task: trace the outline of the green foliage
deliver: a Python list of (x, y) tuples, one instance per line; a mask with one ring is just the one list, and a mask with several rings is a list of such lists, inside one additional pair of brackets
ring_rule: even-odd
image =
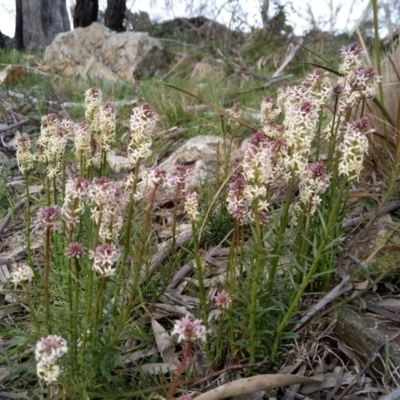
[(10, 206), (10, 199), (8, 190), (6, 185), (12, 175), (12, 170), (17, 164), (16, 160), (12, 159), (7, 162), (4, 166), (1, 172), (0, 189), (0, 217), (3, 217), (7, 213)]
[[(141, 168), (157, 159), (154, 154), (167, 151), (176, 146), (153, 139), (154, 130), (140, 106), (144, 98), (158, 111), (162, 124), (156, 129), (185, 128), (184, 139), (201, 134), (222, 135), (227, 141), (252, 135), (249, 126), (260, 127), (260, 121), (251, 116), (240, 116), (232, 129), (230, 117), (224, 118), (225, 130), (222, 134), (220, 111), (240, 100), (243, 106), (258, 110), (262, 98), (275, 92), (278, 86), (272, 86), (267, 90), (257, 90), (264, 82), (260, 77), (249, 78), (245, 84), (235, 77), (226, 77), (216, 82), (214, 78), (187, 79), (191, 64), (179, 68), (162, 82), (191, 92), (193, 97), (166, 87), (156, 78), (130, 84), (107, 85), (103, 82), (88, 81), (100, 88), (104, 99), (112, 101), (137, 99), (137, 103), (118, 106), (118, 117), (112, 147), (132, 158), (140, 143), (153, 144), (153, 155), (147, 154), (130, 163), (130, 183), (123, 193), (127, 198), (107, 224), (100, 223), (111, 204), (82, 201), (81, 209), (66, 201), (67, 171), (77, 171), (95, 188), (96, 177), (109, 176), (108, 184), (122, 195), (122, 186), (113, 186), (123, 173), (115, 174), (106, 161), (104, 147), (97, 163), (89, 161), (98, 156), (92, 147), (86, 154), (76, 152), (77, 131), (71, 128), (65, 153), (57, 153), (54, 158), (36, 159), (32, 170), (23, 171), (28, 185), (28, 174), (42, 181), (46, 194), (40, 202), (49, 206), (54, 203), (75, 215), (78, 223), (69, 229), (66, 213), (59, 231), (43, 231), (43, 248), (34, 254), (28, 250), (25, 258), (36, 274), (30, 283), (19, 282), (12, 296), (26, 305), (27, 311), (14, 320), (4, 321), (4, 339), (14, 339), (10, 345), (0, 350), (7, 365), (27, 366), (6, 382), (19, 391), (27, 390), (30, 398), (47, 388), (49, 394), (57, 387), (68, 398), (152, 398), (154, 393), (171, 399), (175, 392), (175, 383), (190, 386), (190, 379), (200, 378), (183, 372), (150, 375), (142, 370), (147, 364), (164, 362), (160, 353), (150, 352), (156, 343), (152, 326), (159, 304), (175, 294), (169, 287), (174, 276), (185, 264), (192, 266), (193, 277), (186, 278), (178, 297), (179, 305), (198, 318), (207, 329), (206, 340), (182, 344), (182, 351), (191, 346), (188, 358), (181, 357), (182, 367), (192, 357), (194, 347), (200, 360), (219, 371), (234, 363), (258, 362), (270, 357), (263, 371), (272, 372), (279, 368), (284, 350), (281, 345), (299, 336), (292, 328), (304, 314), (303, 302), (307, 296), (330, 290), (336, 261), (343, 235), (342, 223), (345, 218), (350, 187), (357, 184), (357, 176), (347, 176), (340, 168), (343, 152), (344, 132), (352, 121), (350, 115), (365, 110), (365, 98), (362, 94), (355, 104), (339, 107), (335, 95), (324, 103), (313, 131), (310, 148), (304, 157), (300, 142), (286, 140), (282, 158), (277, 157), (272, 166), (265, 157), (253, 171), (246, 163), (252, 158), (250, 152), (234, 176), (246, 179), (246, 190), (237, 194), (240, 200), (249, 200), (246, 220), (232, 216), (232, 179), (228, 178), (229, 151), (220, 155), (216, 182), (205, 182), (198, 187), (198, 217), (188, 211), (188, 193), (177, 190), (173, 210), (168, 216), (167, 239), (154, 229), (161, 220), (155, 201), (161, 182), (149, 187), (145, 196), (141, 191), (145, 181)], [(40, 113), (47, 113), (51, 107), (47, 100), (55, 96), (60, 101), (83, 103), (82, 81), (40, 76), (28, 71), (22, 79), (7, 88), (28, 91), (38, 99)], [(59, 361), (62, 371), (57, 384), (37, 381), (32, 351), (38, 340), (50, 334), (61, 335), (68, 343), (68, 353)], [(261, 30), (255, 33), (242, 55), (245, 62), (254, 65), (262, 53), (282, 56), (286, 41)], [(306, 39), (306, 46), (317, 46), (319, 39), (325, 46), (323, 62), (305, 48), (298, 54), (298, 60), (339, 68), (337, 42), (318, 37), (318, 32), (311, 32)], [(302, 203), (299, 199), (307, 192), (303, 185), (308, 165), (319, 162), (326, 166), (330, 180), (325, 192)], [(261, 127), (267, 132), (270, 120), (274, 127), (284, 124), (288, 132), (295, 125), (298, 139), (308, 127), (296, 125), (307, 113), (290, 118), (296, 99), (291, 97), (276, 116), (262, 115)], [(165, 261), (153, 268), (152, 263), (159, 247), (166, 243), (182, 222), (191, 224), (192, 234), (188, 245), (179, 245), (171, 239), (171, 250)], [(68, 106), (68, 114), (77, 122), (82, 122), (88, 109), (92, 106), (90, 138), (101, 142), (104, 128), (97, 125), (96, 114), (99, 108), (86, 100), (86, 109), (80, 104)], [(121, 254), (109, 266), (115, 274), (107, 277), (104, 269), (93, 269), (94, 253), (101, 244), (115, 245)], [(12, 164), (4, 170), (0, 186), (0, 208), (5, 212), (10, 206), (5, 184), (10, 176)], [(28, 203), (26, 218), (26, 240), (28, 249), (35, 238), (32, 229), (37, 213)], [(133, 105), (145, 127), (143, 136), (133, 129), (130, 136), (120, 140), (129, 129)], [(286, 72), (292, 72), (297, 83), (313, 67), (298, 62)], [(71, 242), (78, 242), (86, 249), (82, 257), (64, 257)], [(25, 63), (23, 53), (11, 52), (1, 54), (3, 63)], [(284, 165), (296, 152), (305, 158), (303, 171)], [(388, 176), (388, 200), (397, 188), (398, 164)], [(183, 316), (173, 314), (157, 319), (169, 335), (173, 327), (173, 320)], [(230, 302), (226, 308), (217, 308), (214, 295), (223, 291), (229, 296)], [(224, 249), (225, 258), (210, 261), (208, 250)], [(264, 135), (265, 147), (279, 144), (277, 138)], [(263, 181), (262, 175), (267, 168), (279, 167), (268, 180)], [(120, 235), (101, 236), (106, 228), (120, 229)], [(260, 68), (260, 74), (271, 75), (273, 71), (269, 62)], [(212, 108), (198, 107), (200, 98), (212, 104)], [(203, 60), (202, 53), (198, 51), (192, 54), (192, 61)], [(181, 295), (191, 295), (198, 302), (188, 303)], [(127, 361), (128, 355), (144, 353), (133, 361)], [(227, 62), (224, 67), (233, 73), (236, 66)], [(326, 173), (321, 170), (312, 178), (317, 180)], [(47, 126), (43, 126), (40, 139), (43, 143)], [(51, 177), (52, 167), (57, 169), (56, 180)], [(337, 37), (341, 44), (348, 39)], [(314, 210), (311, 200), (318, 202)], [(262, 147), (253, 149), (256, 154)]]

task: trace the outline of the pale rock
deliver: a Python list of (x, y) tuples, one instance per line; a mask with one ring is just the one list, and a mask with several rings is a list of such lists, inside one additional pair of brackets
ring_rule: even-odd
[(122, 81), (118, 76), (102, 63), (97, 61), (94, 57), (91, 57), (84, 66), (77, 68), (77, 72), (84, 77), (89, 75), (94, 78), (105, 79), (110, 82), (116, 83)]
[(129, 81), (137, 79), (143, 76), (150, 76), (166, 65), (167, 57), (166, 51), (158, 40), (142, 32), (127, 32), (117, 33), (98, 23), (94, 23), (86, 28), (78, 28), (72, 31), (58, 34), (52, 43), (46, 49), (44, 56), (44, 61), (53, 71), (61, 72), (70, 77), (85, 73), (95, 75), (114, 82), (118, 79)]
[(222, 79), (224, 74), (222, 70), (218, 68), (214, 67), (209, 64), (205, 62), (198, 62), (194, 67), (190, 75), (191, 79), (196, 80), (201, 80), (205, 78), (218, 79)]
[(118, 173), (122, 170), (127, 170), (132, 167), (130, 163), (128, 158), (116, 154), (115, 150), (110, 150), (107, 155), (107, 160), (110, 166), (113, 171)]

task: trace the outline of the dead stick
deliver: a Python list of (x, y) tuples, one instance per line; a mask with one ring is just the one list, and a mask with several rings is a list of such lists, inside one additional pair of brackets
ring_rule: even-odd
[(370, 212), (362, 216), (352, 218), (344, 222), (342, 226), (345, 229), (353, 227), (358, 225), (364, 222), (368, 222), (374, 218), (385, 214), (389, 212), (391, 212), (399, 208), (400, 208), (400, 200), (396, 200), (398, 201), (394, 201), (390, 202), (378, 210), (378, 212)]
[(0, 128), (0, 133), (7, 132), (12, 130), (20, 126), (25, 124), (25, 123), (29, 122), (29, 119), (25, 119), (11, 125), (9, 125), (5, 127)]
[(5, 229), (10, 222), (14, 213), (18, 211), (22, 208), (24, 207), (26, 201), (25, 197), (24, 199), (20, 200), (14, 208), (13, 213), (9, 211), (3, 220), (0, 225), (0, 238), (3, 234)]
[(232, 371), (248, 368), (254, 368), (262, 366), (268, 363), (269, 359), (267, 356), (265, 359), (259, 362), (255, 363), (242, 364), (229, 366), (222, 370), (213, 373), (195, 382), (192, 386), (196, 386), (215, 378), (227, 372)]
[[(347, 393), (354, 387), (375, 360), (375, 359), (378, 355), (385, 344), (385, 342), (382, 342), (377, 344), (374, 348), (372, 353), (365, 365), (346, 388), (336, 399), (337, 400), (342, 400)], [(396, 332), (396, 333), (389, 337), (389, 342), (397, 338), (400, 334), (400, 330)]]

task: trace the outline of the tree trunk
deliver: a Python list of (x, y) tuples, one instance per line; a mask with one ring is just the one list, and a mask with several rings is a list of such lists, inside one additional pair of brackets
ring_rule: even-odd
[(17, 48), (31, 50), (42, 50), (51, 43), (56, 35), (61, 32), (69, 31), (70, 27), (65, 0), (16, 0), (16, 29), (15, 40)]
[(263, 26), (264, 28), (268, 28), (269, 24), (269, 19), (268, 15), (269, 7), (269, 0), (264, 0), (262, 1), (261, 10), (261, 15)]
[(23, 26), (23, 17), (22, 0), (16, 0), (16, 21), (15, 34), (14, 38), (15, 46), (18, 50), (23, 50), (24, 48)]
[(0, 49), (5, 49), (6, 47), (6, 42), (4, 37), (1, 31), (0, 32)]
[(126, 0), (107, 0), (107, 8), (105, 14), (105, 26), (115, 31), (120, 32), (124, 30), (123, 25), (123, 21), (125, 13), (126, 7)]
[(86, 27), (97, 21), (98, 15), (98, 0), (76, 0), (74, 12), (73, 22), (74, 24), (74, 28), (81, 27)]

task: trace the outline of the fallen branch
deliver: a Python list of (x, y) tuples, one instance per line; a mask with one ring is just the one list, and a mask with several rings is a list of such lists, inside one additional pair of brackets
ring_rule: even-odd
[(217, 388), (211, 390), (195, 398), (197, 400), (220, 400), (225, 398), (247, 394), (259, 391), (302, 383), (310, 383), (319, 382), (319, 379), (295, 375), (279, 374), (265, 374), (241, 379), (225, 384)]
[(389, 394), (379, 398), (379, 400), (399, 400), (400, 398), (400, 388), (398, 388)]
[(347, 276), (343, 278), (342, 282), (335, 287), (316, 304), (312, 308), (312, 309), (307, 312), (296, 325), (293, 330), (295, 332), (298, 330), (306, 323), (316, 314), (321, 310), (328, 304), (345, 293), (351, 290), (353, 286), (351, 282), (349, 282), (350, 277)]
[(400, 207), (400, 200), (396, 200), (396, 201), (389, 202), (389, 203), (381, 208), (376, 212), (370, 212), (365, 214), (365, 215), (353, 218), (351, 218), (343, 223), (342, 228), (346, 229), (357, 226), (358, 225), (364, 222), (368, 222), (372, 219), (393, 211), (399, 209)]
[[(373, 350), (371, 355), (368, 360), (364, 366), (355, 377), (352, 381), (346, 388), (336, 399), (337, 400), (342, 400), (346, 395), (358, 382), (372, 364), (386, 343), (387, 342), (381, 342), (376, 345)], [(400, 334), (400, 330), (395, 333), (388, 338), (389, 342), (397, 338)]]
[(9, 125), (5, 127), (1, 127), (0, 129), (0, 133), (8, 132), (23, 125), (28, 122), (29, 122), (29, 119), (25, 119), (11, 125)]
[[(150, 263), (149, 272), (152, 275), (158, 267), (164, 262), (169, 255), (172, 250), (173, 240), (170, 238), (159, 246), (156, 254), (152, 258)], [(176, 237), (175, 242), (175, 246), (181, 247), (188, 243), (192, 236), (192, 230), (190, 227), (189, 229), (181, 233)]]
[(13, 212), (8, 212), (4, 219), (3, 220), (0, 225), (0, 238), (1, 238), (3, 234), (5, 229), (8, 225), (12, 219), (14, 213), (18, 211), (23, 208), (26, 202), (26, 201), (25, 197), (24, 199), (20, 200), (15, 207), (14, 206)]

